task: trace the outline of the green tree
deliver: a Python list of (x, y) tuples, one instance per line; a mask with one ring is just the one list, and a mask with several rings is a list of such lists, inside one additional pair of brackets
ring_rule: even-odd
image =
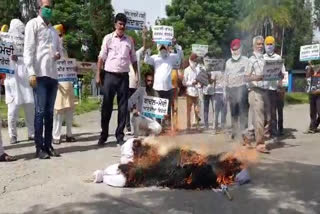
[(9, 25), (12, 18), (20, 18), (19, 1), (20, 0), (0, 0), (0, 12), (1, 10), (0, 17), (0, 27), (5, 24)]
[(183, 46), (187, 57), (191, 52), (191, 45), (195, 43), (202, 44), (209, 44), (209, 51), (219, 54), (226, 53), (229, 42), (229, 38), (228, 33), (234, 21), (234, 17), (236, 13), (236, 9), (234, 6), (236, 0), (196, 0), (198, 1), (190, 0), (172, 0), (171, 5), (166, 8), (168, 18), (161, 20), (160, 23), (173, 26), (175, 31), (175, 36), (179, 44)]

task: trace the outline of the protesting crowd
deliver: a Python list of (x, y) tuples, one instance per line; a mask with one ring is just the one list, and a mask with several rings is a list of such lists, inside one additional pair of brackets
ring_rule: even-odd
[[(227, 133), (227, 114), (231, 119), (231, 139), (240, 140), (243, 145), (255, 148), (258, 152), (269, 153), (268, 143), (276, 143), (278, 136), (284, 135), (283, 116), (285, 89), (282, 83), (285, 69), (281, 56), (276, 53), (276, 42), (274, 37), (255, 36), (252, 41), (252, 51), (249, 58), (242, 51), (242, 42), (239, 38), (230, 41), (231, 58), (226, 60), (218, 58), (209, 52), (202, 55), (194, 52), (185, 58), (183, 49), (173, 37), (169, 43), (156, 42), (157, 52), (153, 54), (147, 44), (146, 31), (142, 33), (144, 47), (135, 47), (135, 41), (125, 33), (126, 25), (128, 20), (125, 14), (119, 12), (114, 19), (114, 31), (104, 37), (98, 59), (95, 78), (102, 94), (101, 117), (101, 133), (97, 144), (102, 146), (108, 142), (110, 120), (112, 115), (114, 99), (116, 97), (118, 108), (117, 126), (115, 134), (118, 145), (123, 145), (125, 135), (144, 136), (157, 136), (176, 126), (177, 98), (180, 91), (185, 88), (185, 102), (181, 107), (186, 108), (186, 122), (187, 132), (192, 131), (195, 124), (195, 131), (210, 130), (210, 119), (214, 119), (213, 126), (213, 134)], [(60, 156), (51, 144), (60, 144), (62, 140), (62, 124), (65, 117), (67, 129), (66, 142), (76, 142), (72, 134), (72, 125), (75, 99), (72, 82), (67, 79), (58, 81), (57, 61), (69, 58), (63, 47), (64, 25), (51, 26), (52, 7), (49, 0), (41, 0), (39, 8), (39, 15), (31, 20), (25, 25), (18, 19), (12, 19), (8, 32), (24, 35), (24, 50), (22, 54), (12, 54), (9, 59), (14, 72), (5, 74), (5, 98), (8, 109), (8, 131), (11, 145), (18, 142), (17, 130), (16, 126), (20, 107), (24, 108), (29, 140), (34, 140), (36, 148), (36, 158), (43, 159)], [(315, 132), (320, 120), (320, 95), (311, 95), (311, 119), (310, 132)], [(15, 157), (4, 153), (0, 134), (0, 161), (15, 161)], [(149, 71), (142, 74), (141, 67), (143, 63), (150, 65)], [(309, 77), (317, 73), (310, 64), (307, 68)], [(269, 67), (273, 68), (274, 73), (266, 74)]]

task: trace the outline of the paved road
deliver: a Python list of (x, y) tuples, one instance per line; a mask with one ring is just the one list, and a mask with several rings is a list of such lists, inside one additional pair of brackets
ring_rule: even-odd
[[(315, 214), (320, 212), (320, 134), (306, 135), (302, 133), (309, 124), (308, 105), (286, 106), (285, 115), (286, 139), (282, 140), (280, 146), (271, 151), (271, 155), (260, 155), (258, 164), (250, 169), (252, 180), (250, 184), (230, 189), (234, 199), (231, 203), (222, 195), (209, 191), (191, 191), (162, 189), (154, 187), (150, 188), (128, 189), (114, 188), (101, 184), (86, 183), (85, 180), (89, 178), (94, 170), (104, 168), (108, 165), (119, 162), (120, 149), (114, 142), (102, 148), (95, 146), (99, 135), (99, 112), (93, 112), (76, 117), (76, 122), (80, 127), (73, 129), (79, 142), (57, 146), (57, 150), (62, 153), (62, 157), (49, 160), (41, 160), (34, 159), (34, 147), (32, 142), (22, 142), (17, 145), (8, 145), (7, 130), (4, 130), (5, 148), (8, 153), (16, 155), (21, 159), (17, 163), (0, 163), (0, 213), (24, 213), (37, 214), (48, 213), (52, 214), (61, 213), (130, 213), (179, 214), (200, 213), (250, 213), (254, 214), (299, 213)], [(228, 149), (232, 144), (223, 136), (215, 136), (208, 133), (165, 138), (173, 142), (190, 143), (194, 148), (209, 149), (217, 151)], [(19, 138), (26, 138), (25, 129), (21, 129)], [(117, 115), (113, 115), (112, 123), (115, 124)], [(110, 141), (115, 141), (114, 137), (110, 137)], [(111, 125), (113, 130), (116, 125)]]

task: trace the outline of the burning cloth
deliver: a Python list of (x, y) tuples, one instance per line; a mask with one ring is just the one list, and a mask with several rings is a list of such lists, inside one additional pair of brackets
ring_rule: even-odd
[[(164, 155), (159, 155), (157, 144), (149, 144), (139, 139), (134, 138), (128, 140), (121, 148), (121, 157), (120, 164), (115, 164), (110, 166), (104, 170), (98, 170), (94, 172), (95, 180), (96, 183), (104, 183), (111, 186), (118, 187), (136, 187), (157, 186), (182, 189), (206, 189), (219, 188), (222, 184), (227, 185), (231, 184), (244, 177), (248, 180), (248, 175), (243, 163), (234, 157), (223, 154), (205, 156), (191, 150), (186, 150), (179, 148), (173, 148)], [(245, 183), (242, 179), (241, 183)]]

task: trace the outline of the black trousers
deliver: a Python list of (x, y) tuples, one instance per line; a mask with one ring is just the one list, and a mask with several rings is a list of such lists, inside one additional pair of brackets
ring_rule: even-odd
[[(127, 131), (131, 131), (131, 126), (130, 115), (130, 111), (128, 111), (126, 121), (126, 127)], [(129, 98), (134, 94), (137, 89), (135, 88), (129, 88), (128, 98)]]
[(100, 138), (105, 141), (106, 141), (109, 135), (109, 124), (113, 109), (113, 102), (115, 95), (117, 95), (118, 111), (118, 125), (115, 133), (117, 141), (122, 141), (124, 137), (124, 133), (123, 131), (125, 127), (126, 123), (126, 119), (128, 110), (128, 102), (129, 82), (129, 78), (128, 73), (117, 73), (105, 72), (103, 85), (101, 89), (103, 95), (103, 99), (101, 113), (101, 127), (102, 129)]
[(232, 133), (235, 134), (239, 132), (240, 131), (241, 132), (248, 128), (248, 114), (249, 110), (248, 95), (248, 90), (246, 86), (241, 86), (239, 87), (235, 87), (227, 88), (227, 92), (228, 100), (230, 104), (231, 117), (232, 129)]
[(310, 112), (310, 120), (311, 120), (309, 128), (312, 130), (316, 130), (319, 124), (318, 121), (320, 120), (318, 119), (320, 116), (320, 95), (309, 94)]
[(283, 117), (284, 101), (284, 92), (277, 92), (276, 103), (277, 119), (277, 130), (281, 132), (283, 131)]

